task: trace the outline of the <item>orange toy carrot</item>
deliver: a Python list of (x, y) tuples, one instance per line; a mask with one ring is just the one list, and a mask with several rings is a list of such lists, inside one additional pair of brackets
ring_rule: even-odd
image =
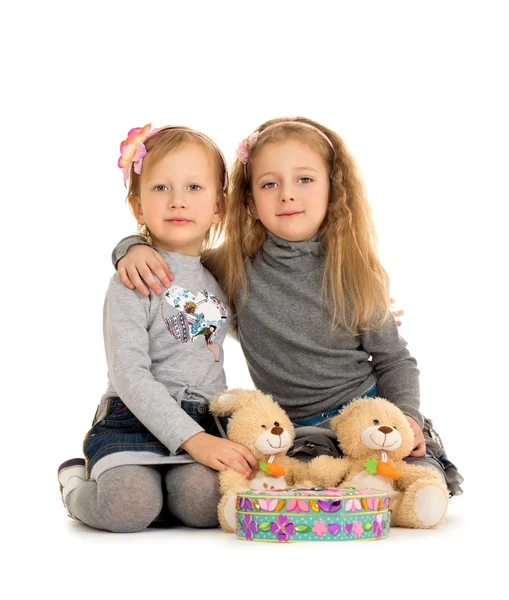
[(398, 479), (400, 476), (396, 468), (387, 462), (379, 461), (373, 458), (369, 458), (363, 465), (370, 474), (374, 474), (377, 473), (385, 477), (393, 479)]
[(265, 461), (261, 461), (259, 464), (261, 470), (265, 473), (269, 475), (277, 477), (285, 475), (285, 470), (282, 466), (275, 463), (268, 463)]

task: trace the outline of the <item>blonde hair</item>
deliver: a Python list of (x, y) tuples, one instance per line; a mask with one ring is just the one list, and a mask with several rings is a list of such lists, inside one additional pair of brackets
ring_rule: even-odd
[[(190, 143), (199, 144), (213, 156), (217, 172), (218, 196), (222, 212), (226, 209), (224, 200), (228, 192), (225, 176), (226, 169), (223, 159), (214, 143), (204, 136), (195, 134), (192, 130), (179, 126), (174, 129), (166, 129), (149, 138), (144, 144), (147, 153), (143, 160), (142, 173), (148, 171), (152, 168), (170, 152), (174, 151), (183, 146)], [(128, 188), (127, 199), (133, 211), (132, 204), (135, 198), (140, 195), (140, 176), (131, 168)], [(212, 224), (204, 239), (201, 250), (202, 252), (212, 247), (222, 233), (222, 221), (218, 224)], [(152, 243), (150, 232), (145, 224), (138, 225), (138, 233), (150, 243)]]
[[(329, 171), (330, 185), (328, 210), (319, 230), (320, 238), (326, 256), (322, 288), (323, 297), (330, 310), (333, 328), (342, 326), (355, 336), (362, 330), (379, 327), (387, 317), (389, 304), (389, 278), (378, 257), (376, 235), (370, 209), (356, 165), (340, 136), (324, 126), (309, 119), (298, 117), (293, 119), (285, 117), (268, 121), (261, 125), (259, 138), (250, 148), (246, 174), (243, 163), (236, 158), (231, 168), (228, 210), (223, 223), (225, 242), (214, 254), (214, 265), (217, 269), (217, 274), (231, 306), (238, 289), (242, 289), (245, 302), (247, 287), (245, 261), (256, 256), (268, 236), (264, 225), (249, 213), (247, 198), (251, 188), (250, 175), (250, 165), (262, 147), (267, 144), (297, 138), (304, 141), (321, 154)], [(299, 126), (298, 122), (306, 123), (322, 131), (332, 143), (334, 151), (321, 135), (307, 128)], [(267, 127), (282, 121), (296, 121), (270, 129), (264, 136), (261, 132)]]

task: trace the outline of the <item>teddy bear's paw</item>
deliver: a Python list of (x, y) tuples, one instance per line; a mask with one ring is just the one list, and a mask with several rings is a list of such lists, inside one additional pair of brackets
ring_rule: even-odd
[(337, 473), (339, 464), (335, 458), (330, 456), (323, 455), (313, 459), (309, 464), (309, 476), (315, 487), (327, 487), (336, 485), (340, 478), (339, 474)]
[(414, 500), (414, 506), (416, 515), (425, 527), (432, 527), (439, 523), (445, 515), (448, 503), (447, 497), (443, 489), (436, 485), (427, 485), (416, 492)]
[(232, 495), (226, 502), (223, 509), (223, 513), (225, 521), (231, 529), (233, 533), (236, 529), (236, 495)]
[(304, 480), (299, 480), (295, 482), (292, 486), (292, 488), (301, 489), (308, 489), (316, 486), (315, 485), (314, 482), (309, 479), (302, 479)]

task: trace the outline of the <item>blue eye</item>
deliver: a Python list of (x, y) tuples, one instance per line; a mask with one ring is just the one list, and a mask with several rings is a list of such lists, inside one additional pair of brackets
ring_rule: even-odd
[(154, 190), (157, 191), (168, 191), (168, 187), (162, 184), (160, 185), (158, 185), (154, 186)]
[(190, 184), (186, 189), (186, 190), (193, 191), (197, 191), (201, 189), (201, 188), (202, 187), (197, 184)]

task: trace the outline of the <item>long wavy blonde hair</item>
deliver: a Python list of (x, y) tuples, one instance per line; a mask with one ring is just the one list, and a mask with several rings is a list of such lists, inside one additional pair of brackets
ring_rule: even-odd
[[(319, 231), (326, 258), (323, 276), (322, 295), (329, 308), (333, 327), (344, 327), (352, 334), (357, 335), (362, 330), (379, 327), (389, 314), (389, 278), (378, 257), (376, 235), (370, 209), (356, 165), (340, 136), (317, 122), (302, 117), (288, 118), (284, 117), (265, 122), (259, 128), (260, 136), (250, 149), (246, 173), (243, 164), (237, 158), (233, 162), (230, 173), (230, 190), (227, 210), (224, 221), (224, 243), (203, 258), (208, 259), (226, 294), (231, 307), (238, 290), (242, 290), (244, 300), (247, 289), (245, 265), (247, 259), (255, 258), (268, 235), (262, 223), (249, 213), (247, 198), (251, 190), (250, 167), (260, 149), (268, 144), (296, 138), (307, 143), (323, 157), (330, 176), (330, 193), (328, 210)], [(306, 127), (299, 126), (298, 122), (306, 123), (322, 131), (332, 143), (334, 151), (322, 136)], [(265, 135), (261, 133), (266, 127), (282, 121), (296, 121), (275, 127)]]

